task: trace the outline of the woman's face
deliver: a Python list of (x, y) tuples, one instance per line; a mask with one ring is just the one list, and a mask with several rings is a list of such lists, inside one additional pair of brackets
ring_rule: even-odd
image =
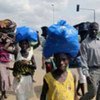
[(56, 66), (58, 67), (56, 68), (62, 71), (65, 71), (67, 66), (68, 66), (69, 62), (69, 57), (64, 53), (60, 53), (58, 54), (55, 56), (54, 57)]
[(27, 41), (22, 41), (19, 43), (19, 47), (20, 46), (22, 50), (27, 50), (29, 47), (29, 42)]

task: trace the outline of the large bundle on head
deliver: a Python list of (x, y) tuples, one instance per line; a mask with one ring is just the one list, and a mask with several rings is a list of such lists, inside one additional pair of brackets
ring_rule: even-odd
[(9, 19), (4, 19), (6, 20), (1, 20), (0, 23), (0, 32), (5, 33), (7, 33), (14, 32), (16, 27), (16, 23), (14, 22)]
[(48, 58), (54, 54), (54, 53), (63, 52), (68, 53), (71, 57), (75, 57), (77, 54), (79, 50), (78, 34), (78, 32), (75, 28), (70, 25), (65, 22), (67, 21), (62, 20), (60, 21), (56, 24), (51, 25), (48, 29), (48, 37), (47, 37), (45, 45), (43, 49), (43, 55), (47, 58)]
[(23, 26), (22, 27), (18, 27), (16, 33), (16, 42), (19, 42), (23, 40), (33, 41), (37, 41), (38, 36), (36, 35), (38, 35), (36, 31), (29, 27)]
[(91, 23), (89, 22), (84, 22), (80, 23), (76, 25), (73, 26), (78, 29), (78, 34), (79, 34), (81, 39), (80, 42), (81, 42), (88, 36), (89, 32), (89, 27)]

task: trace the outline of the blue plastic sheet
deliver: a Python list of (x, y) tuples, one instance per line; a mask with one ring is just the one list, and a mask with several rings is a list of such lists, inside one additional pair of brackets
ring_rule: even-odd
[(18, 27), (16, 33), (16, 42), (19, 42), (23, 40), (36, 41), (37, 41), (37, 32), (31, 28), (30, 27), (22, 26), (23, 27)]
[(60, 21), (56, 24), (54, 24), (49, 27), (48, 28), (48, 37), (47, 37), (45, 45), (43, 49), (43, 55), (47, 58), (48, 58), (54, 54), (54, 53), (63, 52), (68, 53), (71, 57), (75, 57), (77, 54), (79, 50), (80, 46), (79, 47), (78, 35), (78, 31), (72, 26), (67, 23), (65, 22), (67, 21), (62, 20)]

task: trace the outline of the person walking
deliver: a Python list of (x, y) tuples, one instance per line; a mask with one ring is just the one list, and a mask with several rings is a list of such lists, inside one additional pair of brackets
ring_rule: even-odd
[(32, 79), (33, 81), (32, 77), (33, 79), (32, 75), (33, 75), (36, 68), (36, 65), (34, 57), (33, 48), (32, 44), (29, 42), (37, 41), (38, 39), (36, 31), (35, 31), (29, 27), (19, 27), (18, 29), (17, 27), (16, 36), (15, 35), (16, 39), (15, 42), (16, 40), (15, 50), (12, 50), (12, 51), (14, 54), (15, 58), (15, 62), (13, 68), (7, 68), (13, 71), (14, 80), (13, 83), (13, 88), (16, 95), (16, 100), (29, 100), (32, 95), (33, 97), (33, 84)]
[(83, 41), (81, 44), (80, 52), (81, 56), (81, 62), (83, 73), (86, 77), (87, 81), (87, 85), (88, 89), (87, 93), (83, 94), (85, 95), (81, 97), (80, 100), (92, 100), (95, 96), (96, 94), (96, 100), (100, 100), (100, 40), (97, 36), (99, 30), (99, 26), (98, 23), (94, 22), (90, 24), (89, 27), (89, 36), (84, 40)]
[(10, 86), (11, 86), (9, 73), (8, 72), (7, 67), (11, 66), (9, 64), (11, 60), (10, 61), (10, 56), (8, 50), (8, 49), (11, 45), (12, 41), (12, 39), (8, 39), (11, 37), (8, 37), (8, 33), (5, 33), (3, 32), (0, 39), (0, 76), (1, 76), (0, 80), (1, 84), (0, 82), (1, 91), (0, 89), (1, 93), (1, 95), (0, 100), (5, 99), (3, 98), (7, 98), (6, 93)]
[(76, 80), (74, 76), (72, 74), (70, 70), (69, 68), (68, 70), (69, 58), (68, 54), (64, 53), (56, 53), (58, 54), (54, 54), (55, 63), (57, 68), (58, 69), (56, 69), (51, 72), (47, 73), (44, 77), (44, 82), (41, 95), (40, 100), (46, 100), (47, 97), (47, 100), (76, 100), (75, 97), (76, 99), (75, 92), (76, 94), (75, 90), (76, 90), (75, 86)]
[(14, 80), (13, 86), (16, 94), (16, 100), (29, 100), (29, 99), (33, 94), (33, 87), (32, 76), (36, 67), (34, 64), (36, 64), (33, 62), (35, 62), (34, 60), (33, 49), (34, 48), (30, 47), (29, 41), (25, 40), (23, 40), (19, 42), (19, 47), (20, 45), (21, 50), (18, 50), (17, 56), (15, 62), (13, 70)]
[[(43, 84), (42, 91), (41, 95), (40, 100), (77, 100), (76, 83), (76, 78), (72, 73), (69, 68), (69, 62), (71, 58), (76, 57), (79, 50), (78, 33), (76, 29), (67, 23), (66, 22), (65, 20), (61, 20), (56, 24), (54, 24), (49, 27), (48, 28), (48, 37), (47, 37), (45, 45), (43, 49), (43, 56), (48, 59), (48, 58), (53, 57), (56, 68), (56, 69), (53, 70), (45, 74)], [(73, 51), (75, 52), (70, 52)], [(75, 39), (74, 37), (75, 35)], [(73, 40), (74, 39), (76, 40)]]
[[(83, 96), (85, 93), (86, 92), (86, 88), (85, 87), (86, 87), (86, 84), (87, 82), (86, 82), (86, 76), (83, 74), (83, 72), (82, 73), (81, 60), (80, 60), (80, 52), (78, 53), (77, 57), (74, 59), (74, 62), (76, 62), (77, 64), (76, 66), (77, 66), (77, 72), (78, 72), (78, 76), (80, 77), (78, 78), (77, 93), (79, 96)], [(79, 40), (80, 40), (80, 45), (82, 42), (89, 35), (89, 25), (90, 25), (90, 22), (83, 22), (74, 26), (78, 30), (78, 34), (79, 34), (80, 38)], [(80, 92), (82, 93), (80, 94)], [(81, 91), (78, 91), (81, 90)], [(82, 94), (82, 95), (81, 95)]]
[(46, 39), (48, 36), (48, 27), (47, 26), (43, 26), (42, 28), (41, 26), (42, 33), (40, 38), (42, 50), (42, 69), (46, 69), (46, 72), (49, 72), (55, 69), (56, 69), (54, 62), (53, 57), (51, 57), (48, 59), (46, 59), (43, 55), (43, 48), (45, 45)]

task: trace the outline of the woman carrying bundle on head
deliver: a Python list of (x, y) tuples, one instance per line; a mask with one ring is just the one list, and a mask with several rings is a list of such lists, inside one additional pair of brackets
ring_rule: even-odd
[[(16, 96), (16, 100), (29, 100), (29, 99), (33, 94), (33, 88), (32, 75), (33, 75), (36, 68), (36, 67), (33, 51), (33, 47), (32, 47), (30, 42), (35, 41), (37, 41), (37, 37), (38, 39), (36, 31), (33, 31), (31, 28), (27, 27), (18, 27), (16, 33), (16, 37), (15, 35), (17, 44), (16, 48), (15, 57), (16, 59), (15, 60), (14, 67), (10, 70), (14, 70), (13, 71), (14, 80), (13, 87), (15, 91)], [(8, 69), (10, 69), (9, 67)]]
[(77, 100), (76, 89), (76, 79), (74, 75), (72, 75), (72, 73), (68, 67), (69, 66), (69, 62), (71, 58), (76, 56), (79, 50), (78, 35), (76, 30), (72, 27), (65, 22), (67, 21), (62, 20), (56, 24), (52, 25), (48, 28), (48, 38), (46, 40), (45, 47), (44, 45), (43, 51), (43, 55), (47, 58), (51, 57), (52, 55), (54, 58), (54, 59), (56, 67), (57, 68), (52, 71), (47, 73), (44, 77), (42, 91), (41, 95), (40, 100)]
[(18, 51), (15, 64), (14, 63), (13, 74), (15, 78), (14, 79), (14, 88), (16, 95), (16, 100), (29, 100), (30, 96), (34, 95), (33, 94), (33, 89), (32, 76), (36, 68), (34, 61), (33, 48), (31, 48), (29, 42), (27, 40), (23, 40), (19, 42), (19, 45), (21, 49), (22, 50)]
[[(11, 37), (9, 35), (10, 32), (14, 32), (15, 26), (16, 28), (16, 24), (15, 23), (13, 27), (11, 27), (9, 26), (13, 24), (10, 24), (8, 27), (8, 22), (9, 24), (8, 20), (2, 20), (4, 21), (0, 21), (0, 77), (1, 75), (0, 81), (1, 95), (0, 100), (5, 99), (3, 98), (7, 98), (6, 93), (6, 92), (9, 88), (11, 85), (9, 73), (7, 69), (8, 66), (9, 68), (10, 64), (9, 64), (11, 60), (10, 59), (10, 54), (8, 53), (10, 53), (8, 49), (13, 48), (12, 45), (14, 43), (14, 39)], [(14, 28), (13, 30), (9, 30), (13, 28)]]

